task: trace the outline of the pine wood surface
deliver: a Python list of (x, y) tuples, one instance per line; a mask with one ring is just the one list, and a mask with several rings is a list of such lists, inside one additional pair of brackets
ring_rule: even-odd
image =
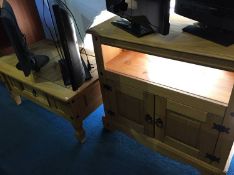
[(59, 57), (57, 51), (54, 46), (54, 44), (49, 41), (43, 40), (31, 46), (31, 51), (36, 54), (40, 54), (49, 56), (50, 60), (48, 64), (41, 69), (40, 72), (33, 72), (29, 77), (25, 77), (22, 71), (17, 70), (15, 66), (18, 62), (15, 53), (7, 56), (0, 57), (0, 74), (4, 83), (8, 89), (13, 98), (18, 105), (22, 102), (20, 96), (25, 97), (30, 100), (51, 111), (63, 116), (71, 122), (74, 127), (76, 131), (76, 136), (82, 144), (85, 140), (85, 132), (82, 126), (83, 120), (102, 103), (102, 99), (100, 91), (100, 84), (99, 84), (95, 60), (93, 56), (88, 58), (94, 67), (91, 72), (93, 78), (90, 80), (85, 82), (77, 91), (72, 91), (71, 86), (65, 87), (63, 84), (62, 78), (59, 67), (58, 63)]
[(170, 23), (171, 25), (169, 35), (164, 36), (157, 33), (138, 38), (112, 25), (111, 21), (115, 20), (119, 17), (115, 17), (107, 21), (88, 30), (88, 32), (96, 36), (100, 36), (103, 44), (108, 43), (108, 45), (123, 47), (135, 50), (143, 51), (152, 52), (156, 54), (155, 50), (158, 50), (159, 56), (167, 57), (171, 59), (175, 59), (202, 65), (223, 69), (228, 70), (234, 71), (234, 45), (227, 47), (223, 46), (184, 32), (182, 32), (182, 28), (194, 22), (194, 21), (188, 19), (175, 14), (171, 15)]
[(179, 90), (184, 91), (200, 96), (228, 104), (234, 83), (234, 72), (230, 72), (187, 63), (163, 58), (149, 55), (137, 52), (129, 51), (124, 51), (106, 64), (106, 70), (117, 73), (132, 77), (135, 77), (158, 84), (168, 86)]
[[(122, 131), (127, 134), (133, 137), (140, 142), (157, 151), (188, 163), (200, 169), (203, 174), (226, 174), (230, 161), (226, 161), (231, 157), (230, 153), (233, 142), (233, 131), (232, 127), (233, 123), (234, 77), (234, 45), (227, 47), (219, 45), (190, 34), (182, 32), (183, 27), (194, 22), (174, 14), (170, 20), (171, 25), (170, 34), (166, 36), (158, 34), (153, 34), (138, 38), (110, 24), (111, 21), (119, 17), (115, 17), (87, 31), (93, 35), (94, 46), (99, 72), (102, 91), (104, 91), (104, 105), (106, 114), (112, 127)], [(128, 110), (132, 110), (136, 109), (137, 104), (141, 104), (139, 110), (143, 105), (143, 111), (142, 116), (143, 122), (139, 123), (137, 119), (130, 116), (132, 112), (123, 112), (123, 107), (126, 100), (128, 103)], [(218, 129), (214, 129), (214, 124), (224, 127), (231, 128), (229, 133), (219, 131)], [(146, 122), (144, 116), (151, 115), (153, 110), (153, 121)], [(161, 119), (165, 125), (164, 128), (156, 125), (157, 119)], [(212, 160), (212, 156), (216, 156), (221, 161)], [(146, 98), (145, 93), (152, 94), (151, 98)], [(108, 88), (104, 87), (107, 85), (111, 86)], [(151, 109), (153, 104), (156, 105)], [(117, 95), (121, 94), (121, 98)], [(211, 156), (207, 158), (207, 154)]]
[(112, 122), (113, 126), (111, 126), (115, 129), (118, 129), (142, 144), (154, 150), (159, 152), (164, 155), (169, 156), (174, 159), (184, 162), (186, 162), (193, 166), (198, 168), (201, 172), (202, 175), (226, 175), (226, 172), (223, 172), (222, 170), (215, 167), (209, 164), (208, 163), (198, 159), (193, 156), (187, 154), (183, 151), (181, 151), (158, 140), (153, 138), (148, 137), (144, 135), (136, 130), (132, 129), (133, 127), (126, 122)]
[[(72, 91), (70, 86), (66, 87), (64, 86), (58, 63), (59, 58), (56, 50), (53, 43), (47, 40), (43, 40), (36, 43), (31, 47), (32, 52), (36, 54), (43, 54), (49, 56), (50, 60), (48, 64), (42, 68), (39, 73), (34, 73), (28, 77), (25, 77), (22, 71), (17, 70), (15, 67), (16, 63), (18, 62), (15, 54), (13, 54), (1, 57), (0, 62), (0, 72), (16, 79), (34, 88), (47, 93), (63, 101), (70, 101), (75, 97), (81, 95), (84, 90), (89, 86), (94, 83), (98, 80), (98, 75), (96, 70), (96, 65), (95, 58), (90, 56), (89, 58), (91, 63), (93, 64), (95, 68), (91, 72), (93, 78), (85, 83), (76, 91)], [(86, 60), (85, 56), (83, 60)]]

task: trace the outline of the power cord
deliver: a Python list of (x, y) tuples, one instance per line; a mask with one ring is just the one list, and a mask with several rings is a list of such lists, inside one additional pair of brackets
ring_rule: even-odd
[[(58, 46), (54, 37), (51, 30), (48, 25), (45, 18), (45, 10), (44, 12), (45, 8), (45, 2), (44, 1), (46, 0), (42, 0), (43, 2), (43, 8), (42, 6), (43, 10), (43, 16), (44, 22), (46, 26), (47, 30), (48, 30), (51, 37), (56, 48), (59, 55), (60, 59), (64, 59), (64, 56), (62, 51), (60, 47)], [(49, 3), (48, 6), (50, 5)], [(48, 4), (48, 1), (47, 2)]]

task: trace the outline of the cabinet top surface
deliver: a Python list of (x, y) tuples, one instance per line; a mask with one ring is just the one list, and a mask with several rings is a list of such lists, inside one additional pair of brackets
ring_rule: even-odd
[[(165, 53), (164, 57), (173, 58), (179, 60), (183, 60), (182, 56), (185, 57), (184, 61), (205, 65), (213, 67), (222, 68), (228, 70), (234, 71), (234, 44), (230, 46), (226, 47), (212, 42), (198, 37), (184, 32), (182, 32), (182, 28), (190, 24), (194, 23), (194, 21), (175, 14), (170, 16), (170, 33), (165, 36), (156, 33), (144, 36), (145, 37), (138, 38), (112, 25), (110, 22), (118, 18), (117, 16), (98, 25), (88, 30), (88, 33), (104, 38), (108, 40), (113, 40), (108, 44), (113, 45), (119, 42), (123, 43), (123, 42), (127, 45), (135, 44), (143, 48), (147, 47), (151, 48), (160, 49)], [(177, 58), (174, 56), (177, 55)]]
[(15, 79), (28, 85), (33, 88), (35, 88), (47, 93), (63, 101), (68, 101), (81, 94), (83, 90), (90, 85), (98, 80), (98, 76), (97, 74), (96, 67), (95, 58), (89, 57), (90, 61), (95, 67), (91, 72), (93, 78), (85, 83), (76, 91), (72, 91), (71, 87), (64, 86), (58, 63), (59, 56), (57, 51), (54, 45), (51, 41), (43, 40), (32, 45), (30, 49), (33, 53), (47, 55), (50, 59), (49, 63), (42, 68), (39, 72), (30, 74), (30, 77), (25, 77), (22, 71), (18, 70), (15, 66), (18, 62), (15, 54), (8, 55), (0, 57), (0, 72), (14, 78)]

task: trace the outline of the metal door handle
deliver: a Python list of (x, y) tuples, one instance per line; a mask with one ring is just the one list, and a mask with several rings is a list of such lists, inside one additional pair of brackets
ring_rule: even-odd
[(160, 128), (163, 128), (164, 126), (164, 124), (161, 118), (157, 118), (155, 121), (156, 126)]
[(36, 90), (33, 89), (32, 92), (33, 96), (36, 97), (38, 96)]
[(154, 123), (153, 122), (153, 119), (148, 113), (145, 117), (145, 121), (150, 124)]

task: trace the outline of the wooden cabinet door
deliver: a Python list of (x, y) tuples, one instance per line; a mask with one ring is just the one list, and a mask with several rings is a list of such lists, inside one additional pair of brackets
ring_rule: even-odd
[(174, 102), (162, 97), (155, 95), (155, 138), (171, 146), (188, 154), (210, 163), (217, 160), (214, 156), (215, 147), (219, 136), (219, 131), (214, 128), (222, 123), (222, 117), (213, 115), (209, 113), (205, 112), (199, 111), (188, 106)]
[(110, 116), (113, 121), (128, 128), (131, 128), (138, 132), (163, 142), (181, 151), (198, 158), (199, 159), (211, 163), (219, 160), (214, 155), (216, 146), (220, 133), (217, 129), (217, 127), (221, 126), (223, 118), (210, 113), (198, 110), (163, 97), (146, 92), (143, 90), (132, 87), (112, 81), (107, 81), (102, 84), (102, 92), (105, 109), (106, 114)]
[(120, 85), (113, 81), (107, 81), (104, 83), (102, 83), (102, 91), (105, 113), (111, 117), (113, 121), (117, 123), (126, 127), (131, 128), (140, 133), (145, 134), (151, 137), (155, 136), (154, 135), (154, 99), (154, 95), (146, 93), (139, 89), (123, 84)]

